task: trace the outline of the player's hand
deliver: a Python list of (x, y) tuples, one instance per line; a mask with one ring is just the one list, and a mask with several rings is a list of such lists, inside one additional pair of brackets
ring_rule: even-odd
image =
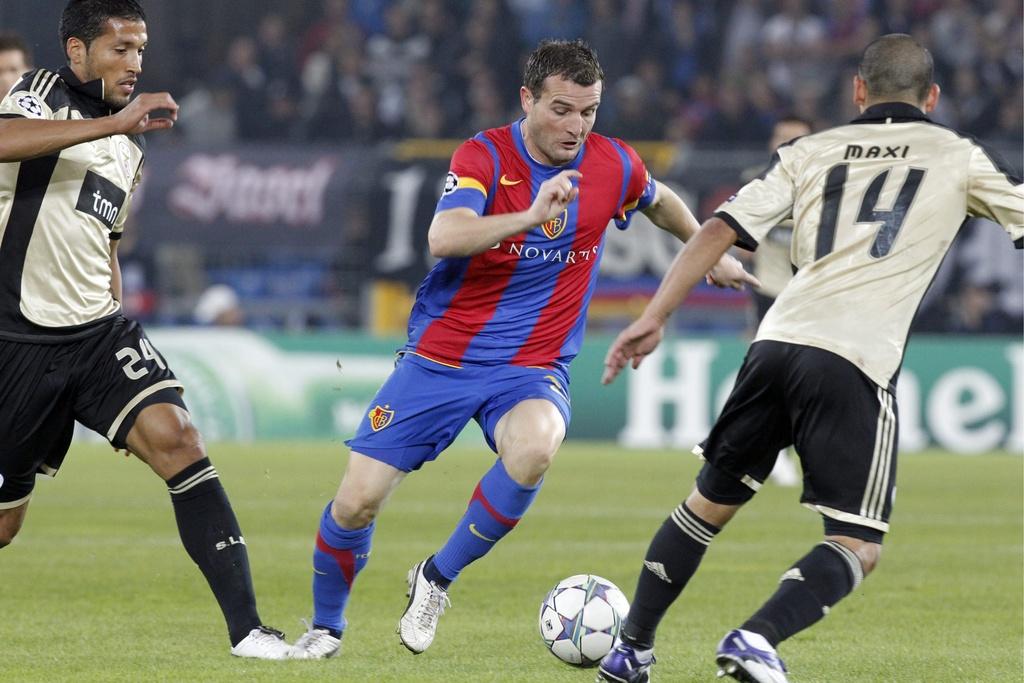
[(561, 215), (562, 211), (578, 196), (579, 190), (573, 183), (573, 179), (582, 177), (582, 173), (576, 170), (565, 170), (541, 184), (534, 200), (528, 211), (532, 225), (540, 225)]
[[(176, 120), (179, 107), (169, 93), (165, 92), (158, 93), (144, 93), (135, 98), (123, 109), (112, 117), (118, 121), (120, 133), (128, 135), (138, 135), (151, 131), (171, 128)], [(166, 116), (154, 116), (153, 113), (160, 110), (167, 112)]]
[(663, 336), (663, 323), (653, 318), (642, 316), (619, 334), (608, 351), (604, 363), (604, 371), (602, 377), (602, 384), (609, 385), (631, 360), (633, 369), (638, 368), (644, 358), (655, 350)]
[(758, 279), (744, 269), (743, 265), (739, 260), (728, 254), (724, 254), (719, 261), (706, 276), (706, 283), (722, 288), (726, 287), (739, 290), (743, 289), (745, 283), (756, 287), (760, 287), (761, 283)]

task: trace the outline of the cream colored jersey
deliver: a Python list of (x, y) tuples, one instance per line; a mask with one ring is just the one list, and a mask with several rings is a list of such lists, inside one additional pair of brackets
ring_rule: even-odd
[(894, 388), (913, 316), (967, 215), (987, 218), (1001, 224), (1019, 248), (1024, 246), (1024, 190), (1019, 179), (975, 141), (930, 121), (919, 109), (905, 103), (876, 104), (850, 124), (800, 138), (778, 149), (768, 170), (719, 207), (717, 214), (739, 233), (738, 245), (754, 248), (777, 223), (792, 213), (794, 229), (790, 255), (797, 272), (762, 321), (755, 340), (775, 340), (827, 349), (849, 360), (881, 387)]
[[(753, 265), (753, 273), (762, 285), (754, 289), (763, 296), (775, 299), (793, 276), (792, 265), (790, 261), (790, 247), (792, 239), (793, 220), (788, 217), (768, 232), (766, 237), (759, 241)], [(759, 176), (763, 167), (749, 168), (741, 174), (742, 183), (747, 183)]]
[[(0, 338), (32, 340), (60, 339), (90, 333), (98, 322), (115, 315), (121, 307), (111, 294), (111, 241), (119, 238), (123, 230), (132, 193), (139, 181), (144, 157), (142, 137), (118, 135), (68, 147), (52, 155), (22, 162), (0, 163)], [(81, 83), (67, 66), (56, 73), (41, 68), (28, 73), (0, 103), (0, 117), (63, 120), (93, 118), (113, 113), (102, 99), (102, 81)]]

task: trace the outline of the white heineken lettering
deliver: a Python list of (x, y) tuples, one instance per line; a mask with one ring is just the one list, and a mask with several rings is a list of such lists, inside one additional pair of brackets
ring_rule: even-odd
[[(718, 345), (712, 342), (689, 342), (685, 344), (663, 345), (649, 356), (638, 369), (628, 374), (627, 401), (627, 423), (619, 436), (620, 443), (632, 447), (655, 447), (674, 446), (688, 448), (705, 437), (710, 426), (711, 410), (710, 402), (711, 364), (718, 352)], [(662, 417), (664, 405), (674, 406), (675, 424), (672, 428), (665, 425)], [(670, 355), (675, 367), (675, 375), (668, 375), (666, 367)]]

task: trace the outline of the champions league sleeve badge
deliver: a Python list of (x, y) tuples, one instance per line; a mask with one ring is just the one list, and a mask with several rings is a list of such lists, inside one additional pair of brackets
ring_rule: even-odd
[(458, 187), (459, 177), (453, 172), (448, 172), (446, 176), (443, 191), (443, 196), (451, 195)]
[(43, 108), (41, 103), (35, 95), (31, 94), (24, 94), (16, 98), (15, 102), (30, 118), (43, 118)]

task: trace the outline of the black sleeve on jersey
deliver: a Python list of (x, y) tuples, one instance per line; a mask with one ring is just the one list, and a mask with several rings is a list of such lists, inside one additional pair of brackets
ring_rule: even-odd
[(55, 72), (40, 68), (30, 71), (14, 86), (11, 92), (27, 91), (39, 96), (41, 92), (48, 90), (43, 101), (52, 111), (56, 111), (70, 104), (70, 99), (67, 91), (67, 87), (62, 78)]
[[(38, 94), (49, 87), (49, 91), (43, 100), (53, 113), (71, 103), (71, 99), (68, 95), (68, 86), (58, 74), (44, 69), (34, 69), (27, 74), (15, 88), (25, 85), (25, 89)], [(31, 89), (35, 84), (35, 90)]]
[(1002, 155), (984, 143), (972, 137), (968, 138), (983, 152), (997, 170), (1003, 174), (1011, 185), (1021, 185), (1024, 181), (1016, 172), (1012, 166), (1008, 163)]
[(997, 170), (1003, 174), (1012, 185), (1019, 185), (1023, 182), (1021, 177), (1011, 165), (1004, 159), (1002, 155), (986, 144), (973, 136), (952, 128), (928, 120), (927, 122), (948, 130), (960, 137), (969, 140), (983, 152)]
[(769, 172), (774, 168), (774, 166), (780, 162), (780, 156), (776, 150), (772, 156), (767, 167), (758, 175), (751, 180), (764, 180)]
[(1016, 249), (1024, 249), (1024, 237), (1022, 237), (1015, 240), (1014, 243)]
[(737, 220), (725, 211), (719, 211), (714, 214), (714, 217), (721, 219), (729, 225), (737, 234), (736, 246), (751, 252), (756, 251), (758, 243), (740, 224)]

